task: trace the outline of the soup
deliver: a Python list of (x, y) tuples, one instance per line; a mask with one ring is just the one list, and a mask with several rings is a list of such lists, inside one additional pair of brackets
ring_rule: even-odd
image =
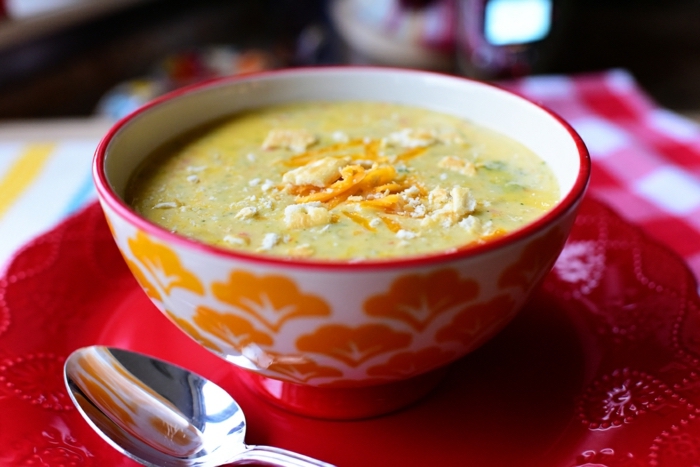
[(315, 259), (354, 261), (433, 254), (469, 247), (511, 232), (543, 215), (561, 198), (554, 174), (543, 160), (518, 142), (453, 116), (421, 108), (388, 103), (347, 101), (294, 103), (252, 110), (218, 121), (171, 141), (150, 155), (129, 183), (126, 200), (142, 216), (168, 230), (211, 245), (258, 254)]

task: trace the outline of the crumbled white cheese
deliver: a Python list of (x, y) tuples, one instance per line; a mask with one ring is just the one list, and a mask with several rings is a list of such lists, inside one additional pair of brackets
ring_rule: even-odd
[(292, 248), (288, 252), (291, 256), (304, 257), (310, 257), (314, 255), (315, 251), (310, 245), (305, 243)]
[(161, 202), (156, 204), (151, 208), (154, 209), (168, 209), (177, 208), (178, 204), (175, 202)]
[(414, 238), (418, 235), (416, 233), (408, 230), (401, 229), (396, 233), (396, 237), (402, 240), (409, 240)]
[(223, 239), (224, 242), (239, 245), (246, 245), (246, 242), (243, 238), (231, 235), (226, 235)]
[(192, 173), (197, 173), (201, 172), (207, 168), (206, 166), (189, 166), (185, 169), (189, 172)]
[(450, 192), (451, 202), (452, 206), (451, 207), (453, 212), (459, 216), (463, 216), (474, 211), (476, 207), (476, 200), (471, 195), (469, 189), (458, 185), (454, 186)]
[(264, 183), (261, 186), (261, 190), (265, 192), (275, 188), (276, 184), (272, 181), (268, 179), (266, 179)]
[(389, 143), (400, 147), (407, 148), (428, 147), (436, 142), (436, 137), (433, 131), (421, 129), (405, 128), (399, 131), (391, 133), (387, 138)]
[(344, 132), (340, 131), (336, 131), (332, 133), (331, 137), (334, 141), (342, 143), (347, 143), (349, 140), (349, 136)]
[(261, 180), (260, 178), (253, 178), (255, 179), (251, 179), (248, 183), (248, 185), (252, 187), (256, 186), (260, 184)]
[(281, 238), (278, 234), (274, 233), (267, 233), (263, 238), (260, 248), (260, 250), (269, 250), (279, 243)]
[(420, 190), (414, 185), (413, 185), (408, 188), (402, 192), (402, 195), (404, 195), (408, 197), (412, 197), (416, 196), (420, 194)]
[(416, 206), (415, 206), (414, 210), (411, 214), (412, 217), (421, 217), (425, 216), (427, 211), (425, 205), (421, 203)]
[(476, 216), (470, 215), (461, 220), (458, 225), (462, 228), (473, 234), (478, 235), (481, 233), (481, 222)]
[(257, 156), (253, 153), (248, 153), (246, 156), (247, 160), (250, 162), (254, 162), (257, 160)]
[(438, 167), (442, 168), (446, 168), (450, 170), (461, 174), (467, 176), (474, 176), (476, 173), (476, 167), (474, 163), (465, 159), (459, 157), (453, 156), (446, 156), (441, 159), (438, 163)]
[(239, 210), (237, 214), (233, 218), (244, 220), (250, 219), (254, 217), (258, 212), (257, 208), (256, 207), (252, 207), (248, 206), (250, 207), (245, 207)]
[(191, 175), (190, 175), (186, 178), (188, 182), (193, 183), (197, 183), (200, 181), (198, 176), (193, 174)]

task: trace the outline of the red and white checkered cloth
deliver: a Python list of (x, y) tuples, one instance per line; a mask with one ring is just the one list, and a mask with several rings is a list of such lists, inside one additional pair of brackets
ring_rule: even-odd
[(639, 226), (652, 237), (681, 256), (700, 280), (700, 124), (661, 107), (641, 89), (630, 74), (622, 70), (613, 70), (605, 72), (572, 76), (546, 76), (532, 77), (500, 84), (509, 89), (549, 108), (569, 122), (582, 137), (590, 152), (593, 166), (588, 195), (605, 202), (624, 218)]

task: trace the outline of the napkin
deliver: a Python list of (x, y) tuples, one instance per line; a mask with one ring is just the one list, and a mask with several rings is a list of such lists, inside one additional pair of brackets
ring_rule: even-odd
[(693, 120), (659, 106), (639, 85), (631, 74), (625, 70), (616, 69), (602, 72), (569, 76), (557, 75), (530, 77), (498, 84), (550, 109), (568, 121), (580, 135), (589, 149), (592, 161), (592, 175), (588, 194), (608, 204), (623, 218), (640, 227), (651, 237), (680, 255), (692, 270), (696, 278), (700, 278), (700, 126)]

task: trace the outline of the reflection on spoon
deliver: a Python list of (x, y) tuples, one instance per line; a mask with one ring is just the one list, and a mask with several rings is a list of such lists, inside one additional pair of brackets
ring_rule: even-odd
[(65, 383), (72, 400), (89, 424), (109, 443), (119, 451), (144, 465), (157, 466), (216, 466), (229, 463), (248, 464), (252, 462), (285, 467), (334, 467), (329, 464), (298, 454), (274, 447), (246, 445), (244, 441), (246, 424), (242, 410), (231, 396), (217, 385), (187, 370), (148, 356), (124, 350), (100, 346), (92, 346), (76, 350), (66, 361), (64, 369)]

